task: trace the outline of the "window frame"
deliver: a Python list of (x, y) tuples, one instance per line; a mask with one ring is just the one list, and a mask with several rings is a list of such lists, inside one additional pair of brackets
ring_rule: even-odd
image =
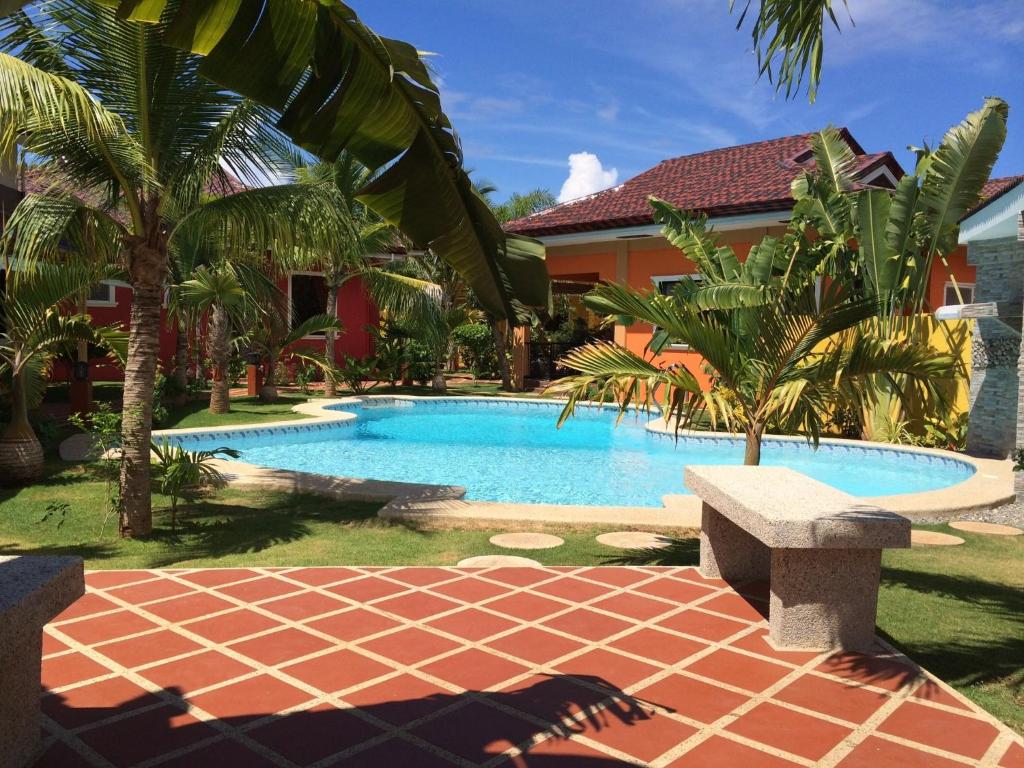
[[(103, 280), (98, 285), (106, 288), (108, 298), (102, 300), (98, 299), (94, 299), (88, 296), (86, 300), (86, 307), (96, 307), (111, 308), (117, 306), (116, 293), (117, 284), (111, 281)], [(90, 294), (93, 288), (90, 287)]]
[[(962, 294), (966, 288), (970, 291), (970, 301), (966, 301), (965, 304), (970, 304), (975, 303), (975, 291), (976, 291), (974, 282), (957, 282), (957, 285), (960, 289)], [(943, 288), (943, 305), (949, 305), (946, 301), (948, 292), (954, 289), (954, 283), (951, 281), (945, 281)]]
[[(661, 284), (671, 282), (676, 283), (680, 282), (684, 279), (688, 278), (697, 282), (702, 282), (704, 278), (698, 271), (693, 273), (689, 273), (670, 275), (652, 275), (650, 279), (656, 290), (660, 295), (665, 295), (661, 289)], [(683, 343), (671, 343), (661, 352), (671, 351), (675, 351), (679, 352), (692, 350), (689, 344)], [(652, 339), (658, 333), (658, 326), (652, 325), (651, 335)]]

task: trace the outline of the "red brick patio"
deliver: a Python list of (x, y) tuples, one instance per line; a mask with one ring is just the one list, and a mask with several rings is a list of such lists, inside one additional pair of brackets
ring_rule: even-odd
[(1010, 730), (882, 645), (871, 655), (776, 652), (767, 645), (763, 584), (736, 591), (724, 582), (703, 580), (693, 568), (591, 568), (364, 568), (224, 569), (98, 572), (87, 574), (88, 593), (47, 627), (43, 661), (45, 754), (39, 766), (284, 766), (586, 768), (613, 766), (782, 768), (788, 766), (939, 768), (971, 766), (1010, 768), (1024, 765), (1024, 748)]

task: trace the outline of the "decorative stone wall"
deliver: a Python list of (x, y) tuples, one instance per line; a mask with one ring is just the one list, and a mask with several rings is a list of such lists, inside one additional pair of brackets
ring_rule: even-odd
[[(1021, 354), (1021, 337), (1002, 321), (993, 319), (982, 319), (975, 324), (972, 342), (972, 372), (970, 388), (970, 416), (967, 449), (972, 455), (1000, 458), (1008, 457), (1024, 435), (1018, 435), (1018, 413), (1024, 410), (1024, 399), (1018, 367)], [(1024, 243), (1014, 238), (973, 242), (968, 247), (968, 261), (977, 268), (975, 302), (1001, 302), (1024, 303)]]

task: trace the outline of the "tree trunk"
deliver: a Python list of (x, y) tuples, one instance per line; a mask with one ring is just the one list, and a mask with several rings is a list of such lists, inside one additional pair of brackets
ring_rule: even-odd
[(209, 329), (209, 353), (211, 358), (213, 379), (210, 398), (209, 411), (214, 414), (221, 414), (230, 412), (230, 383), (228, 375), (230, 331), (231, 327), (230, 319), (225, 309), (219, 305), (213, 305)]
[[(333, 329), (325, 330), (325, 348), (324, 355), (329, 367), (325, 374), (325, 396), (331, 398), (337, 397), (337, 383), (333, 371), (335, 364), (335, 343), (337, 335)], [(327, 291), (326, 304), (326, 314), (337, 318), (337, 304), (338, 286), (332, 281), (328, 281), (326, 287)]]
[(447, 392), (447, 387), (444, 372), (446, 362), (446, 358), (441, 358), (436, 364), (435, 372), (431, 384), (433, 390), (439, 392)]
[(28, 420), (28, 406), (23, 371), (12, 378), (11, 389), (11, 420), (0, 439), (0, 481), (3, 485), (14, 486), (32, 483), (40, 479), (43, 472), (43, 453), (42, 446)]
[(187, 333), (185, 325), (179, 321), (177, 325), (175, 347), (174, 366), (171, 377), (175, 387), (178, 391), (178, 397), (183, 399), (188, 387), (188, 344)]
[(744, 464), (748, 466), (756, 466), (760, 464), (762, 436), (763, 434), (763, 425), (755, 424), (747, 429), (744, 460)]
[(128, 350), (124, 380), (119, 497), (119, 534), (127, 539), (148, 534), (152, 529), (151, 474), (152, 401), (160, 349), (161, 309), (167, 265), (166, 252), (143, 242), (130, 243), (129, 270), (133, 291), (130, 319)]
[(259, 398), (262, 403), (275, 403), (278, 399), (278, 391), (276, 385), (276, 362), (270, 358), (265, 370), (263, 384), (259, 392)]
[(509, 392), (514, 392), (513, 388), (508, 356), (507, 341), (507, 335), (503, 327), (504, 321), (498, 321), (488, 315), (488, 321), (491, 327), (502, 385), (502, 391)]

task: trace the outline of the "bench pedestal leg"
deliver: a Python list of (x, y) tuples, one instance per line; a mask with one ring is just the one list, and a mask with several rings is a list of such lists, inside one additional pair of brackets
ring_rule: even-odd
[(702, 525), (700, 537), (700, 573), (706, 578), (718, 578), (735, 581), (769, 579), (771, 566), (770, 551), (766, 546), (706, 503), (702, 507)]
[(40, 734), (40, 703), (41, 633), (37, 627), (22, 640), (6, 650), (0, 658), (0, 768), (19, 768), (30, 765), (38, 747)]
[(778, 648), (867, 650), (874, 642), (881, 555), (881, 550), (863, 549), (773, 549), (771, 555), (770, 642)]

